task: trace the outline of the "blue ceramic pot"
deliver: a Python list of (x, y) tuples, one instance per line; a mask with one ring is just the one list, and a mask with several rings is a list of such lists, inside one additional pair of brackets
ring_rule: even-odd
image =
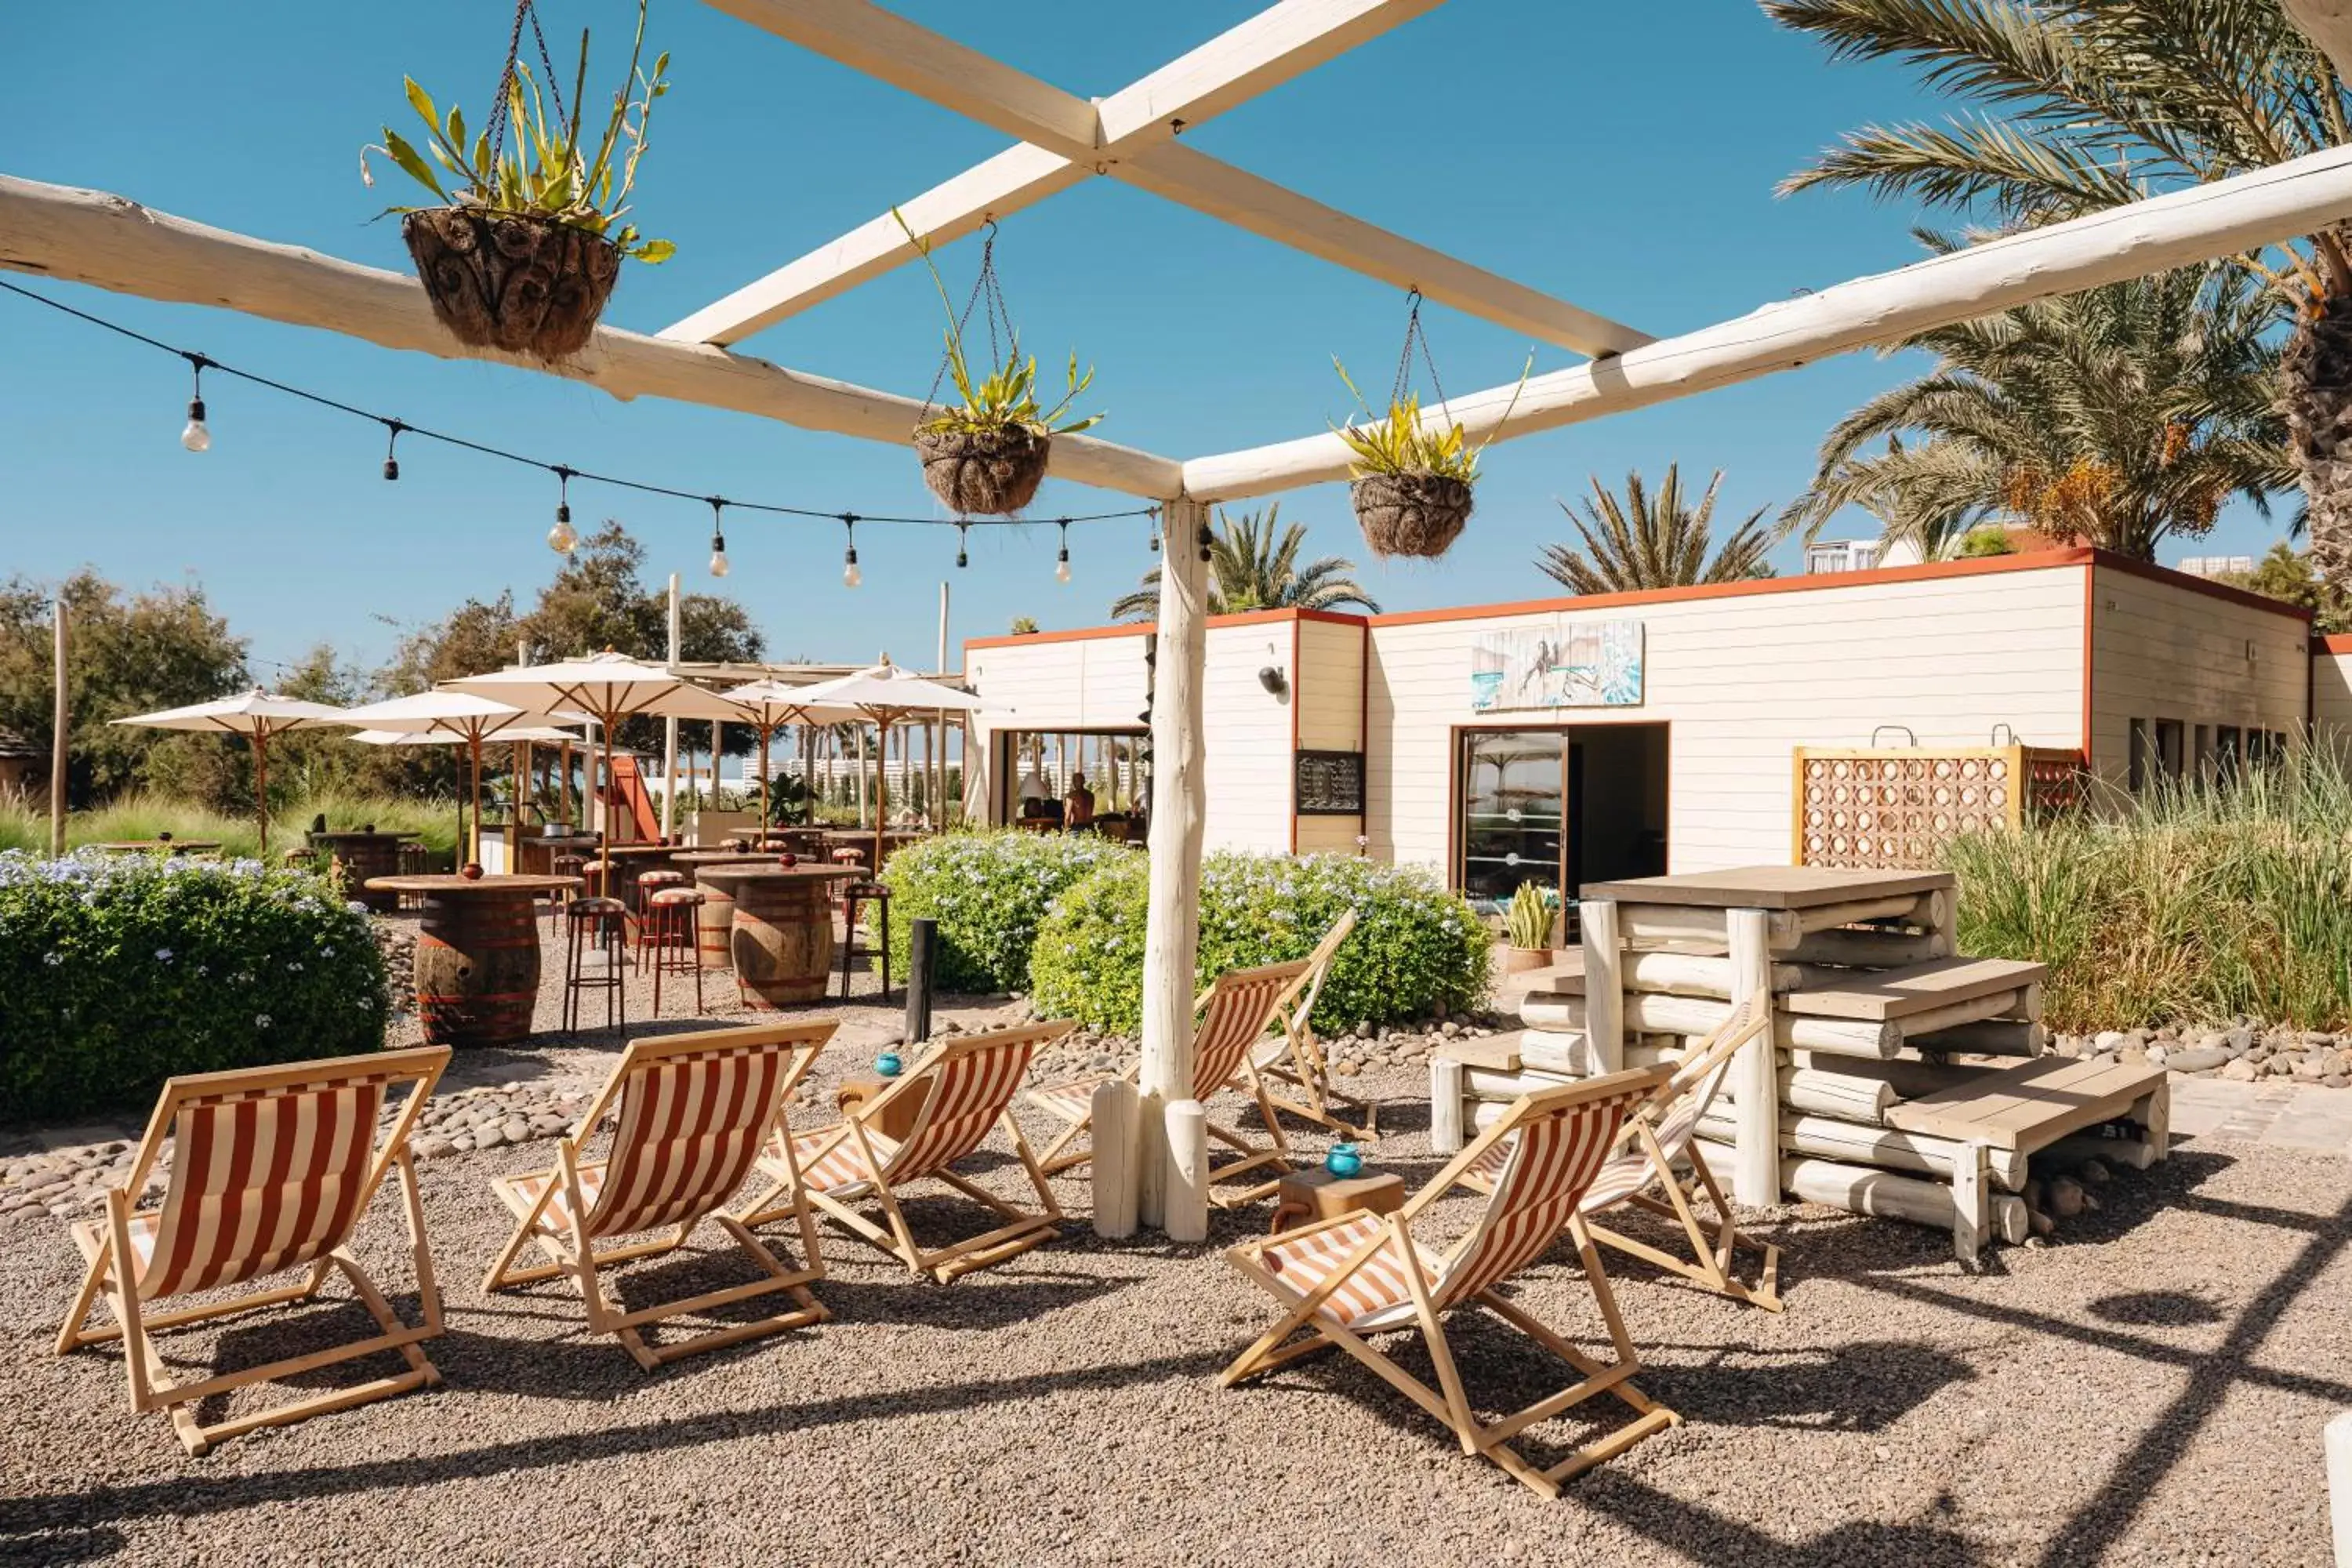
[(876, 1073), (887, 1078), (895, 1078), (901, 1073), (903, 1066), (901, 1058), (898, 1053), (887, 1051), (877, 1056), (875, 1064)]
[(1332, 1146), (1327, 1153), (1324, 1162), (1327, 1171), (1333, 1175), (1343, 1178), (1353, 1177), (1360, 1173), (1363, 1163), (1360, 1149), (1351, 1143), (1339, 1143)]

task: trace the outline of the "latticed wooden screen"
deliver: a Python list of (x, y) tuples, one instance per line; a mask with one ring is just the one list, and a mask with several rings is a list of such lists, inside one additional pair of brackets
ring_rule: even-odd
[(1825, 749), (1800, 747), (1795, 752), (1793, 860), (1796, 864), (1867, 869), (1926, 868), (1939, 866), (1945, 843), (1963, 832), (2019, 826), (2025, 814), (2063, 808), (2080, 800), (2081, 760), (2075, 752), (2011, 745), (2003, 747)]

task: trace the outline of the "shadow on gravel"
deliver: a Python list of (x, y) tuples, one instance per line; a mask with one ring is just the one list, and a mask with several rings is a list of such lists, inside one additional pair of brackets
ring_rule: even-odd
[[(1622, 1468), (1605, 1468), (1579, 1479), (1574, 1501), (1606, 1515), (1661, 1545), (1704, 1563), (1738, 1563), (1742, 1568), (1816, 1568), (1826, 1563), (1844, 1568), (1973, 1568), (1988, 1561), (1962, 1534), (1927, 1523), (1890, 1524), (1853, 1521), (1794, 1546), (1780, 1542), (1748, 1525), (1644, 1484)], [(1948, 1499), (1938, 1498), (1938, 1512), (1948, 1509)]]

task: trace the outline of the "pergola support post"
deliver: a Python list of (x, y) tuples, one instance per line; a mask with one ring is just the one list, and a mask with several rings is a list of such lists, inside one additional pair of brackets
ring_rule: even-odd
[[(1780, 1167), (1778, 1052), (1772, 1030), (1768, 1028), (1744, 1047), (1735, 1058), (1729, 1079), (1738, 1111), (1737, 1161), (1734, 1172), (1734, 1198), (1742, 1205), (1765, 1206), (1778, 1203), (1780, 1194)], [(1734, 909), (1727, 916), (1731, 976), (1729, 999), (1734, 1006), (1752, 996), (1761, 995), (1769, 1010), (1771, 1005), (1771, 967), (1769, 945), (1769, 913), (1761, 909)]]
[(1173, 1184), (1165, 1122), (1168, 1107), (1192, 1097), (1193, 1004), (1196, 980), (1198, 900), (1205, 801), (1202, 690), (1206, 626), (1204, 539), (1208, 524), (1205, 504), (1181, 496), (1165, 503), (1158, 627), (1158, 659), (1151, 712), (1152, 795), (1149, 823), (1150, 884), (1142, 1003), (1142, 1046), (1137, 1159), (1139, 1214), (1143, 1224), (1157, 1228), (1168, 1222), (1168, 1194)]

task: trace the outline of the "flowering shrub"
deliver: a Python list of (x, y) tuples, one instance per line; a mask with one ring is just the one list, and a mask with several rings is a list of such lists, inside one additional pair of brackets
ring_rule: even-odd
[(385, 968), (363, 911), (345, 902), (315, 873), (265, 868), (259, 861), (81, 855), (54, 860), (0, 851), (0, 1121), (141, 1106), (173, 1075), (380, 1049), (390, 1000)]
[(940, 990), (966, 992), (1025, 991), (1031, 987), (1030, 957), (1040, 923), (1062, 891), (1108, 864), (1143, 865), (1142, 852), (1095, 836), (999, 831), (949, 834), (914, 843), (891, 854), (884, 878), (892, 889), (892, 965), (904, 973), (914, 918), (937, 920), (936, 983)]
[[(1198, 981), (1202, 987), (1224, 970), (1305, 957), (1346, 909), (1357, 910), (1357, 928), (1339, 951), (1313, 1016), (1318, 1029), (1336, 1030), (1403, 1020), (1475, 1006), (1485, 999), (1490, 936), (1470, 906), (1423, 869), (1341, 856), (1296, 857), (1224, 852), (1204, 859), (1201, 893)], [(1147, 898), (1145, 866), (1139, 857), (1100, 870), (1064, 894), (1038, 932), (1031, 965), (1036, 1010), (1045, 1016), (1074, 1016), (1097, 1028), (1129, 1033), (1139, 1027)]]

